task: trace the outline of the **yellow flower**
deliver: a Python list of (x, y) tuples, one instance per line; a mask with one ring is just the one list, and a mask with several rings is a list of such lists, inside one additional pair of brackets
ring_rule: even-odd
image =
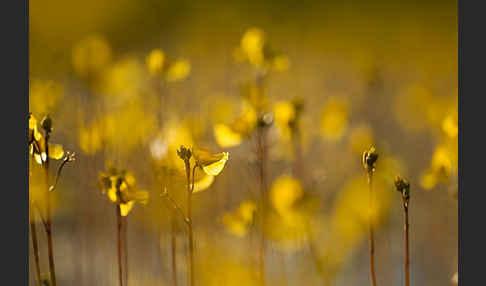
[(235, 211), (225, 214), (222, 219), (222, 222), (231, 233), (239, 237), (242, 237), (246, 235), (250, 227), (253, 222), (254, 216), (256, 210), (256, 206), (254, 202), (250, 201), (243, 201)]
[(211, 186), (214, 181), (214, 176), (204, 173), (202, 177), (202, 179), (200, 176), (196, 176), (195, 180), (194, 185), (193, 193), (195, 193), (203, 191), (207, 189)]
[(374, 146), (371, 146), (369, 149), (364, 151), (363, 153), (362, 160), (363, 166), (368, 172), (372, 172), (374, 171), (376, 166), (376, 162), (378, 158), (378, 154)]
[(29, 122), (29, 142), (31, 142), (34, 140), (40, 141), (42, 139), (42, 135), (38, 130), (37, 124), (37, 120), (34, 116), (33, 114), (29, 114), (28, 118)]
[(72, 63), (75, 71), (81, 76), (90, 76), (99, 72), (108, 65), (111, 60), (112, 53), (111, 48), (107, 42), (103, 37), (94, 35), (87, 38), (78, 43), (73, 49), (72, 54)]
[(243, 52), (249, 61), (253, 65), (258, 66), (262, 65), (264, 60), (264, 56), (263, 51), (265, 43), (265, 34), (262, 29), (256, 28), (249, 28), (244, 34), (241, 40), (240, 48)]
[(31, 112), (38, 114), (46, 114), (52, 112), (61, 101), (63, 97), (64, 93), (64, 87), (60, 84), (54, 81), (50, 80), (44, 81), (45, 80), (32, 79), (29, 88), (29, 108)]
[(166, 75), (166, 80), (170, 82), (182, 80), (188, 76), (191, 70), (191, 66), (188, 60), (182, 59), (181, 59), (172, 63), (168, 68)]
[(457, 114), (456, 116), (448, 115), (449, 116), (445, 117), (442, 123), (442, 130), (451, 138), (456, 138), (458, 134), (458, 129)]
[[(39, 131), (38, 132), (37, 121), (31, 113), (29, 116), (29, 154), (33, 156), (35, 160), (38, 164), (43, 164), (47, 159), (45, 139)], [(64, 155), (64, 151), (62, 145), (57, 144), (49, 143), (49, 151), (48, 149), (49, 154), (49, 158), (57, 160), (61, 159)]]
[(196, 165), (200, 167), (206, 174), (214, 176), (218, 175), (223, 169), (225, 165), (229, 158), (229, 153), (225, 152), (214, 154), (205, 149), (197, 148), (198, 149), (193, 149), (192, 153), (193, 153), (196, 163)]
[(349, 110), (348, 101), (342, 98), (338, 97), (332, 97), (326, 104), (322, 112), (321, 119), (321, 130), (323, 135), (325, 139), (333, 141), (338, 140), (343, 136), (346, 130), (348, 122)]
[(270, 193), (270, 200), (272, 204), (277, 211), (280, 215), (284, 215), (291, 211), (294, 204), (297, 200), (303, 196), (304, 192), (302, 187), (299, 181), (287, 175), (282, 175), (274, 182), (271, 188)]
[(127, 216), (130, 211), (136, 202), (143, 204), (148, 203), (149, 195), (147, 191), (138, 189), (135, 184), (136, 182), (135, 177), (130, 173), (125, 170), (120, 170), (109, 163), (107, 165), (107, 171), (100, 173), (99, 182), (101, 190), (107, 195), (111, 202), (118, 204), (120, 207), (120, 212), (121, 216)]
[(231, 147), (236, 146), (240, 144), (242, 140), (242, 136), (241, 134), (236, 132), (229, 126), (225, 124), (216, 124), (214, 127), (214, 135), (217, 142), (221, 147)]
[(162, 72), (164, 65), (165, 59), (165, 55), (163, 51), (159, 49), (154, 49), (147, 55), (146, 60), (146, 64), (149, 71), (152, 75), (160, 75)]

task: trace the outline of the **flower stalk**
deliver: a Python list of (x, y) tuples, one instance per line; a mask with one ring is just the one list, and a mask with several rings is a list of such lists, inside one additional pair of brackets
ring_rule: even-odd
[(49, 143), (50, 135), (52, 131), (52, 121), (50, 117), (46, 116), (43, 120), (41, 124), (45, 132), (45, 152), (46, 154), (44, 164), (46, 187), (46, 225), (45, 229), (47, 234), (48, 254), (50, 278), (52, 286), (57, 286), (56, 279), (55, 269), (54, 252), (53, 245), (52, 222), (51, 218), (52, 216), (51, 207), (49, 175)]
[(408, 214), (410, 195), (410, 185), (407, 180), (399, 176), (395, 177), (395, 186), (397, 191), (401, 193), (403, 209), (404, 209), (404, 223), (405, 257), (404, 269), (405, 275), (405, 286), (409, 286), (409, 266), (410, 262), (409, 249), (409, 214)]
[(116, 212), (117, 224), (117, 251), (118, 265), (119, 285), (123, 286), (123, 276), (122, 257), (122, 244), (121, 237), (122, 227), (122, 223), (120, 210), (120, 206), (118, 203), (115, 208)]
[(378, 158), (375, 148), (372, 146), (363, 153), (362, 162), (365, 169), (367, 173), (369, 192), (369, 234), (370, 248), (369, 252), (370, 256), (370, 270), (371, 282), (372, 286), (376, 286), (375, 262), (374, 255), (375, 251), (374, 234), (374, 225), (373, 214), (374, 210), (373, 189), (373, 176), (375, 169), (375, 165)]
[(41, 286), (40, 266), (39, 257), (38, 241), (37, 236), (36, 226), (33, 213), (32, 206), (30, 206), (29, 210), (30, 226), (31, 236), (33, 249), (35, 268), (35, 272), (37, 284), (39, 286)]

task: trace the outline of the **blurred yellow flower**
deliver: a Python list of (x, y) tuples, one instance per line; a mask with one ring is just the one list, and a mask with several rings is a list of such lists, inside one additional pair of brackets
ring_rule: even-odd
[(251, 201), (246, 200), (241, 202), (239, 206), (235, 211), (225, 214), (222, 219), (223, 224), (225, 225), (229, 232), (239, 237), (244, 237), (247, 233), (249, 229), (253, 222), (254, 216), (256, 209), (255, 203)]
[(141, 100), (136, 98), (129, 100), (124, 104), (115, 110), (110, 112), (106, 112), (99, 120), (89, 125), (80, 127), (79, 134), (79, 143), (82, 150), (88, 154), (93, 154), (102, 148), (104, 144), (111, 147), (115, 147), (119, 152), (128, 152), (141, 143), (148, 139), (148, 135), (155, 129), (155, 115), (145, 112), (144, 107)]
[(62, 85), (54, 81), (50, 80), (45, 81), (36, 79), (32, 79), (30, 83), (29, 90), (29, 111), (38, 114), (47, 114), (52, 112), (63, 98), (64, 89)]
[(146, 84), (147, 80), (144, 74), (144, 67), (137, 59), (129, 57), (119, 60), (112, 64), (109, 68), (105, 69), (103, 74), (102, 89), (103, 93), (107, 95), (110, 99), (112, 104), (118, 103), (119, 104), (132, 99), (137, 96), (142, 88)]
[(265, 33), (262, 29), (255, 27), (246, 30), (241, 39), (240, 44), (233, 52), (233, 58), (238, 62), (242, 62), (246, 61), (255, 67), (262, 68), (265, 73), (270, 70), (277, 71), (286, 71), (289, 67), (289, 60), (287, 56), (273, 50), (267, 42)]
[(165, 55), (163, 51), (159, 49), (154, 49), (147, 55), (146, 60), (146, 64), (149, 71), (153, 76), (161, 75), (164, 65), (165, 59)]
[(303, 189), (299, 181), (295, 179), (288, 175), (282, 175), (276, 179), (272, 185), (269, 196), (270, 196), (270, 201), (275, 209), (280, 215), (284, 215), (288, 213), (292, 208), (295, 202), (303, 196)]
[(242, 37), (240, 45), (241, 49), (252, 65), (259, 66), (263, 64), (264, 57), (263, 50), (265, 43), (265, 34), (262, 29), (256, 28), (251, 28), (246, 31)]
[(96, 35), (86, 38), (75, 45), (72, 51), (72, 64), (75, 71), (81, 76), (92, 76), (96, 75), (100, 72), (110, 63), (112, 54), (111, 48), (107, 42), (103, 37)]
[(450, 115), (446, 116), (443, 121), (442, 124), (442, 129), (450, 138), (454, 138), (457, 137), (458, 133), (458, 130), (457, 113), (456, 116)]
[(200, 167), (205, 173), (209, 175), (214, 176), (218, 175), (223, 169), (225, 165), (229, 158), (229, 153), (225, 152), (213, 154), (207, 150), (200, 148), (193, 148), (192, 152), (196, 162), (196, 165)]
[(279, 55), (274, 58), (272, 63), (273, 67), (274, 70), (280, 72), (288, 70), (289, 68), (290, 63), (288, 57), (284, 55)]
[(80, 127), (79, 134), (79, 144), (82, 151), (87, 154), (93, 154), (100, 150), (101, 150), (103, 141), (102, 135), (101, 128), (98, 123), (94, 123), (89, 126), (84, 126)]
[(37, 120), (33, 114), (29, 114), (28, 118), (29, 122), (29, 142), (31, 142), (34, 140), (39, 141), (42, 139), (42, 135), (38, 130), (37, 124)]
[(349, 104), (347, 100), (341, 97), (335, 97), (330, 98), (323, 109), (320, 122), (321, 132), (324, 138), (331, 141), (339, 140), (344, 134), (346, 130), (348, 122), (349, 110)]
[(457, 169), (457, 140), (453, 140), (452, 144), (441, 144), (437, 146), (433, 153), (430, 165), (423, 173), (421, 177), (420, 183), (422, 187), (426, 190), (430, 190), (434, 188), (438, 183), (443, 182), (450, 178), (451, 176), (456, 175)]
[(239, 145), (242, 141), (242, 139), (243, 139), (241, 134), (234, 131), (233, 131), (231, 127), (225, 124), (216, 124), (213, 130), (215, 138), (219, 146), (224, 147), (231, 147)]
[(167, 71), (166, 76), (167, 81), (172, 82), (181, 80), (187, 77), (189, 74), (191, 70), (191, 66), (188, 60), (184, 59), (180, 59), (170, 64)]
[(214, 135), (217, 142), (219, 146), (224, 147), (231, 147), (239, 145), (243, 139), (249, 136), (256, 126), (257, 120), (257, 115), (255, 110), (250, 106), (246, 104), (243, 104), (242, 114), (238, 117), (229, 125), (221, 123), (222, 124), (216, 124), (213, 128)]

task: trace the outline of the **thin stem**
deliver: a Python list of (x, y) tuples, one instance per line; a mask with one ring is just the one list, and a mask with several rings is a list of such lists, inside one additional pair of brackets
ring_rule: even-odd
[(116, 204), (116, 209), (115, 207), (116, 212), (117, 224), (117, 248), (118, 266), (119, 282), (120, 286), (123, 286), (123, 275), (122, 262), (122, 258), (121, 233), (122, 223), (121, 219), (120, 206), (119, 204)]
[(174, 209), (175, 210), (180, 214), (184, 221), (184, 222), (188, 224), (189, 222), (189, 220), (184, 213), (184, 212), (180, 206), (177, 203), (170, 195), (166, 190), (162, 193), (162, 196), (167, 198), (168, 202), (170, 202), (170, 203)]
[(33, 210), (31, 209), (32, 205), (29, 209), (30, 223), (30, 228), (32, 241), (34, 258), (35, 266), (35, 273), (38, 286), (41, 286), (41, 283), (40, 268), (38, 242), (36, 228), (36, 223), (35, 225)]
[(171, 253), (172, 271), (173, 285), (176, 286), (177, 286), (177, 275), (176, 258), (177, 260), (176, 253), (177, 243), (175, 229), (175, 221), (172, 217), (171, 228)]
[(375, 250), (374, 239), (374, 231), (373, 227), (374, 223), (372, 214), (374, 209), (373, 207), (372, 178), (373, 174), (371, 170), (368, 174), (369, 196), (369, 228), (370, 250), (370, 272), (371, 276), (372, 286), (376, 286), (376, 278), (375, 271), (374, 254)]
[(188, 159), (186, 162), (187, 190), (187, 211), (188, 217), (187, 217), (189, 233), (188, 237), (189, 249), (189, 255), (190, 277), (190, 285), (193, 286), (195, 281), (194, 276), (194, 246), (193, 239), (192, 216), (192, 195), (194, 187), (194, 178), (195, 172), (197, 165), (193, 166), (192, 177), (192, 186), (190, 183), (190, 164)]
[(128, 284), (128, 271), (129, 273), (128, 266), (128, 247), (127, 230), (128, 224), (127, 219), (128, 221), (128, 216), (124, 216), (126, 217), (122, 217), (123, 241), (123, 245), (124, 265), (124, 275), (125, 286), (129, 285)]
[(264, 229), (263, 231), (265, 220), (264, 215), (265, 209), (266, 177), (265, 168), (266, 164), (265, 139), (265, 131), (262, 126), (258, 131), (258, 157), (259, 167), (260, 201), (260, 221), (261, 229), (259, 247), (259, 268), (260, 276), (262, 284), (264, 284), (265, 278), (265, 242)]
[(405, 286), (409, 286), (409, 266), (410, 262), (409, 257), (409, 224), (408, 207), (408, 203), (404, 202), (405, 222), (404, 229), (405, 227)]
[(49, 137), (50, 137), (49, 133), (46, 133), (45, 140), (45, 145), (46, 159), (44, 163), (47, 190), (46, 195), (46, 209), (47, 211), (46, 226), (48, 249), (49, 267), (52, 286), (56, 286), (55, 264), (54, 260), (53, 239), (52, 231), (51, 210), (51, 205), (49, 191)]
[(63, 160), (61, 164), (60, 164), (56, 173), (56, 175), (55, 180), (53, 185), (49, 187), (49, 191), (54, 191), (57, 185), (61, 175), (61, 173), (63, 169), (67, 162), (69, 162), (72, 160), (70, 156), (72, 155), (67, 155)]
[(34, 202), (31, 202), (32, 206), (36, 208), (40, 217), (41, 221), (42, 222), (47, 234), (47, 231), (48, 227), (47, 222), (43, 215), (42, 214), (40, 207)]

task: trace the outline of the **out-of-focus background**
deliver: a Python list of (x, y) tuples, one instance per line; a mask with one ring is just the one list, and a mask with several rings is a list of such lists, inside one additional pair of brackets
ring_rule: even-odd
[[(138, 187), (151, 193), (148, 205), (136, 204), (128, 215), (129, 285), (174, 285), (171, 264), (171, 237), (175, 235), (178, 285), (187, 285), (187, 241), (184, 223), (174, 220), (160, 192), (165, 188), (185, 208), (185, 182), (180, 176), (183, 166), (175, 152), (179, 145), (206, 147), (215, 152), (229, 152), (229, 160), (219, 176), (200, 179), (206, 190), (193, 194), (196, 268), (196, 285), (262, 285), (258, 278), (259, 238), (262, 230), (266, 240), (266, 285), (365, 285), (369, 282), (367, 218), (372, 215), (376, 221), (376, 269), (379, 286), (403, 284), (403, 213), (400, 194), (394, 190), (393, 179), (398, 174), (409, 179), (411, 186), (410, 221), (411, 285), (452, 285), (457, 268), (458, 239), (457, 172), (457, 1), (236, 1), (86, 0), (82, 1), (34, 0), (30, 2), (30, 82), (29, 109), (38, 120), (50, 113), (54, 128), (51, 141), (63, 146), (64, 151), (76, 151), (76, 161), (66, 166), (54, 196), (53, 233), (58, 285), (117, 285), (115, 206), (101, 190), (97, 179), (108, 161), (133, 173)], [(267, 123), (266, 190), (267, 203), (264, 224), (254, 219), (260, 205), (255, 116), (264, 115)], [(375, 177), (376, 210), (369, 212), (367, 182), (360, 155), (373, 143), (379, 156)], [(39, 223), (42, 273), (48, 272), (45, 236)], [(31, 198), (43, 189), (33, 173), (30, 183)], [(31, 284), (35, 281), (31, 258)], [(296, 121), (298, 132), (288, 127)], [(52, 160), (53, 170), (61, 162)]]

